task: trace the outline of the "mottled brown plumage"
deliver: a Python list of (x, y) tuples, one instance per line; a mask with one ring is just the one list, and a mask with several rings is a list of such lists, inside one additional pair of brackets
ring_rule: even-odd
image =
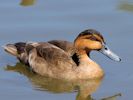
[(71, 42), (63, 40), (50, 40), (52, 41), (48, 41), (48, 43), (52, 44), (58, 47), (67, 52), (71, 55), (74, 53), (75, 49), (73, 45), (73, 42)]
[[(102, 35), (97, 31), (93, 29), (89, 29), (80, 33), (74, 41), (74, 43), (66, 41), (60, 40), (54, 40), (46, 42), (30, 42), (23, 44), (19, 45), (20, 46), (13, 45), (5, 47), (5, 50), (13, 55), (15, 55), (20, 58), (23, 62), (28, 62), (29, 66), (37, 73), (43, 76), (43, 75), (46, 76), (59, 79), (73, 80), (80, 79), (85, 79), (100, 78), (104, 75), (103, 71), (98, 64), (93, 61), (89, 58), (89, 55), (90, 51), (95, 50), (102, 52), (106, 55), (110, 56), (110, 58), (116, 60), (116, 61), (120, 61), (120, 58), (114, 54), (112, 55), (111, 51), (107, 51), (107, 48), (105, 51), (105, 42)], [(22, 54), (27, 56), (19, 56), (17, 55), (22, 55)], [(18, 51), (16, 50), (20, 50), (19, 53), (15, 53)], [(14, 48), (19, 47), (20, 49), (16, 49)]]

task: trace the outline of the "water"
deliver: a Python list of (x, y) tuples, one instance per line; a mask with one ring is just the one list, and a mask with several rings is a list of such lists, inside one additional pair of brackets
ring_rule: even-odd
[(45, 41), (55, 39), (63, 39), (73, 41), (78, 34), (80, 32), (88, 28), (94, 28), (102, 33), (109, 47), (123, 59), (120, 63), (112, 61), (101, 54), (97, 52), (92, 52), (91, 56), (95, 61), (101, 65), (105, 72), (105, 77), (101, 80), (94, 80), (79, 82), (67, 82), (39, 76), (27, 70), (25, 66), (19, 63), (15, 57), (9, 55), (3, 51), (3, 48), (0, 48), (0, 96), (2, 100), (19, 100), (31, 100), (29, 99), (36, 100), (82, 100), (86, 99), (91, 100), (92, 98), (98, 100), (105, 98), (105, 100), (132, 100), (133, 86), (132, 88), (133, 80), (133, 67), (132, 69), (133, 61), (132, 43), (133, 31), (133, 2), (125, 0), (109, 0), (111, 1), (104, 0), (100, 1), (96, 0), (88, 0), (84, 1), (78, 0), (60, 0), (56, 1), (50, 0), (36, 0), (32, 6), (24, 6), (20, 5), (21, 1), (17, 0), (1, 0), (0, 7), (0, 45), (3, 45), (7, 43), (12, 43), (20, 41)]

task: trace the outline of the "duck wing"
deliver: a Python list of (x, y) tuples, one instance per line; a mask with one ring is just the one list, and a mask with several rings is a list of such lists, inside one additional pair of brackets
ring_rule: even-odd
[(72, 59), (70, 55), (68, 53), (61, 49), (56, 46), (53, 45), (49, 43), (45, 43), (41, 44), (35, 48), (38, 56), (43, 59), (44, 59), (48, 66), (52, 66), (63, 69), (67, 69), (68, 67), (68, 69), (74, 66), (75, 66), (75, 64)]
[(63, 40), (50, 40), (52, 41), (48, 41), (48, 43), (52, 44), (58, 47), (66, 52), (71, 55), (73, 55), (73, 54), (75, 50), (72, 42), (67, 41)]

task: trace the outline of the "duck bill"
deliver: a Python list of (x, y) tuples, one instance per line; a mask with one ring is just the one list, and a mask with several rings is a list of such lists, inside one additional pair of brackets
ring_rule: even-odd
[(12, 44), (8, 44), (4, 46), (1, 47), (3, 47), (5, 51), (14, 56), (17, 56), (17, 48)]
[(121, 58), (110, 50), (106, 45), (107, 44), (103, 44), (103, 48), (100, 50), (99, 51), (103, 54), (107, 56), (109, 58), (115, 61), (116, 61), (120, 62), (121, 60)]

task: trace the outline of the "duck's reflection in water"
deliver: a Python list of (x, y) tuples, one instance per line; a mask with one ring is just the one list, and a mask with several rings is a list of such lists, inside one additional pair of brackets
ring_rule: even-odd
[[(56, 93), (73, 92), (78, 92), (77, 97), (76, 95), (76, 100), (94, 100), (92, 96), (90, 95), (93, 93), (97, 90), (100, 85), (100, 84), (102, 80), (103, 79), (87, 80), (79, 80), (71, 81), (70, 83), (70, 81), (54, 79), (42, 76), (36, 74), (30, 70), (29, 71), (29, 67), (24, 65), (20, 63), (18, 63), (14, 66), (9, 66), (9, 65), (5, 68), (6, 69), (4, 70), (17, 72), (27, 77), (30, 81), (35, 89), (43, 91), (46, 91)], [(115, 98), (120, 95), (115, 95), (113, 96), (101, 99), (102, 100), (116, 100), (113, 98)], [(112, 98), (114, 99), (111, 99)]]

